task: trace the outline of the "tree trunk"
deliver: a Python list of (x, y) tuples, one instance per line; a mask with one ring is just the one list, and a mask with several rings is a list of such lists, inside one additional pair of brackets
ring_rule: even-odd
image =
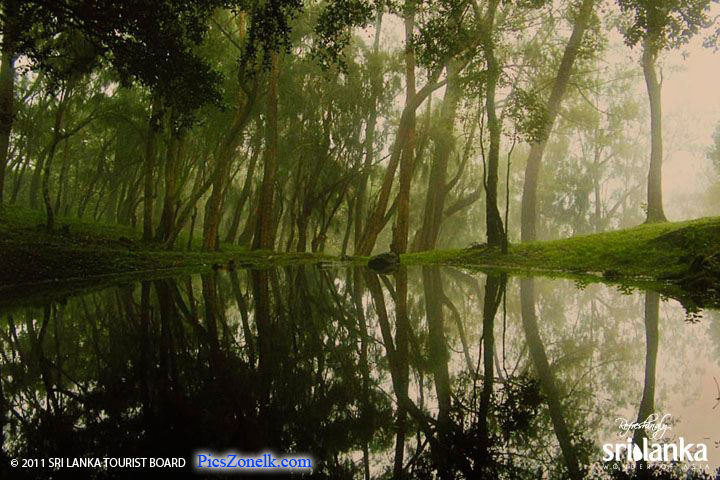
[(249, 120), (256, 93), (256, 83), (250, 92), (245, 96), (238, 109), (232, 126), (228, 131), (215, 157), (215, 167), (213, 175), (212, 192), (208, 202), (203, 231), (203, 249), (207, 251), (216, 250), (219, 245), (218, 231), (222, 217), (222, 212), (226, 187), (230, 174), (230, 170), (236, 149), (242, 134)]
[(171, 132), (168, 147), (165, 155), (164, 176), (164, 191), (163, 206), (160, 220), (156, 234), (156, 241), (161, 244), (169, 239), (173, 228), (177, 209), (179, 189), (178, 182), (180, 163), (181, 140), (176, 132)]
[(447, 196), (446, 179), (449, 161), (455, 148), (454, 126), (458, 102), (461, 94), (458, 82), (455, 77), (456, 69), (453, 62), (449, 62), (446, 68), (446, 73), (448, 81), (441, 109), (439, 125), (433, 130), (433, 140), (434, 146), (433, 159), (429, 174), (423, 218), (423, 222), (419, 234), (419, 250), (430, 250), (435, 248), (444, 214), (445, 200)]
[(61, 211), (61, 206), (62, 200), (65, 196), (64, 193), (68, 190), (65, 188), (66, 180), (69, 168), (69, 142), (66, 141), (63, 146), (62, 161), (58, 184), (58, 188), (55, 196), (54, 209), (57, 213)]
[(501, 72), (501, 68), (496, 57), (495, 48), (495, 42), (493, 37), (495, 13), (498, 5), (498, 0), (493, 0), (489, 3), (487, 18), (485, 23), (486, 29), (483, 40), (483, 48), (487, 65), (486, 96), (485, 104), (490, 138), (485, 178), (486, 204), (486, 225), (488, 245), (500, 247), (505, 243), (505, 233), (502, 219), (500, 215), (497, 203), (497, 192), (501, 133), (502, 127), (496, 111), (496, 91)]
[(545, 148), (570, 80), (572, 67), (591, 17), (595, 0), (583, 0), (579, 10), (573, 30), (564, 51), (546, 108), (544, 128), (539, 138), (534, 141), (531, 146), (526, 166), (523, 190), (521, 212), (521, 241), (526, 242), (537, 240), (537, 190), (542, 158)]
[(252, 185), (252, 181), (254, 177), (255, 169), (259, 155), (260, 148), (259, 141), (253, 151), (248, 168), (246, 177), (240, 194), (238, 198), (232, 220), (225, 239), (225, 243), (234, 243), (237, 235), (242, 214), (246, 203), (251, 193)]
[(152, 101), (151, 112), (146, 136), (144, 170), (144, 187), (143, 210), (143, 240), (147, 242), (151, 241), (153, 237), (153, 221), (154, 199), (154, 174), (156, 158), (156, 138), (160, 128), (161, 107), (159, 98), (155, 97)]
[(414, 118), (414, 112), (431, 93), (443, 84), (436, 81), (443, 69), (439, 68), (430, 75), (425, 86), (414, 95), (410, 105), (406, 105), (401, 116), (395, 140), (391, 150), (390, 160), (386, 169), (376, 205), (369, 217), (358, 248), (355, 253), (359, 255), (369, 255), (373, 249), (378, 236), (385, 224), (385, 218), (388, 202), (391, 195), (392, 186), (402, 151), (408, 139), (408, 135)]
[(253, 249), (273, 249), (274, 243), (274, 212), (273, 208), (274, 200), (275, 183), (277, 172), (278, 112), (278, 79), (279, 73), (278, 56), (277, 52), (271, 52), (271, 68), (268, 78), (267, 107), (267, 115), (265, 132), (266, 136), (263, 176), (258, 205), (255, 234), (253, 242)]
[[(15, 59), (11, 41), (8, 35), (7, 23), (4, 32), (4, 37), (2, 45), (2, 54), (0, 70), (0, 209), (4, 202), (4, 189), (10, 142), (10, 137), (15, 114), (14, 107), (14, 81), (15, 69), (14, 67)], [(10, 7), (15, 2), (8, 2), (5, 13), (6, 19), (12, 19)]]
[[(391, 250), (398, 254), (405, 253), (407, 249), (409, 229), (410, 199), (410, 192), (415, 159), (415, 141), (416, 119), (415, 110), (411, 110), (408, 122), (407, 137), (400, 162), (400, 172), (396, 222), (391, 245)], [(415, 59), (413, 41), (415, 22), (415, 0), (405, 0), (405, 16), (404, 20), (405, 30), (405, 58), (406, 80), (406, 97), (405, 108), (411, 105), (416, 93), (415, 70)]]
[(647, 212), (646, 223), (655, 223), (667, 221), (663, 208), (662, 189), (662, 172), (663, 152), (662, 129), (661, 90), (661, 85), (658, 79), (655, 67), (658, 51), (646, 40), (643, 47), (642, 62), (643, 72), (647, 88), (651, 118), (651, 151), (647, 190)]
[(110, 143), (110, 139), (102, 145), (97, 158), (97, 168), (91, 180), (88, 185), (86, 194), (80, 199), (77, 210), (77, 215), (81, 220), (85, 213), (87, 206), (90, 202), (96, 186), (102, 175), (105, 168), (106, 158), (105, 156)]
[[(381, 65), (377, 65), (371, 78), (372, 100), (371, 110), (366, 124), (365, 143), (364, 147), (365, 151), (365, 158), (362, 172), (356, 194), (354, 226), (354, 251), (358, 251), (362, 240), (363, 226), (363, 222), (366, 212), (366, 193), (368, 180), (374, 157), (374, 142), (377, 119), (377, 106), (378, 98), (381, 93), (383, 79)], [(379, 61), (379, 44), (383, 13), (381, 9), (378, 9), (375, 25), (375, 36), (373, 46), (373, 64)]]
[(50, 196), (50, 186), (52, 162), (58, 145), (63, 138), (63, 135), (61, 131), (70, 95), (74, 85), (74, 80), (68, 80), (62, 91), (56, 112), (51, 143), (48, 149), (48, 154), (43, 167), (43, 171), (42, 194), (46, 210), (47, 219), (46, 220), (46, 231), (49, 233), (54, 230), (55, 218), (55, 214)]

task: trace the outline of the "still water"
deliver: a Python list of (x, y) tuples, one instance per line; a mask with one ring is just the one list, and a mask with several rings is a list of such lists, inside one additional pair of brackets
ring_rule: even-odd
[[(5, 303), (0, 312), (3, 466), (9, 459), (182, 457), (188, 460), (185, 469), (154, 469), (153, 477), (204, 476), (191, 468), (199, 452), (294, 455), (313, 459), (311, 478), (618, 478), (618, 464), (603, 463), (604, 444), (613, 449), (643, 432), (619, 427), (657, 413), (645, 435), (650, 443), (705, 443), (708, 460), (695, 462), (695, 468), (710, 473), (720, 462), (720, 324), (714, 310), (689, 318), (680, 304), (649, 292), (629, 292), (601, 284), (582, 286), (566, 280), (489, 275), (439, 267), (413, 268), (382, 276), (367, 270), (302, 266), (274, 270), (213, 272), (125, 284), (52, 301)], [(133, 468), (50, 468), (46, 464), (2, 471), (10, 478), (140, 478)], [(623, 456), (621, 464), (648, 468)]]

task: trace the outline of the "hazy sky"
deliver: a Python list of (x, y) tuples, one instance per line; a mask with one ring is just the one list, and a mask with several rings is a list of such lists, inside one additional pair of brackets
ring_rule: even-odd
[[(710, 170), (711, 166), (705, 154), (712, 141), (712, 134), (720, 119), (720, 53), (702, 47), (702, 38), (698, 37), (687, 47), (688, 56), (685, 60), (679, 50), (667, 54), (663, 88), (664, 118), (665, 122), (664, 131), (667, 142), (664, 182), (668, 213), (672, 219), (679, 219), (686, 216), (672, 208), (672, 203), (677, 197), (693, 190), (705, 189), (716, 174)], [(674, 67), (679, 67), (679, 71), (667, 71)]]

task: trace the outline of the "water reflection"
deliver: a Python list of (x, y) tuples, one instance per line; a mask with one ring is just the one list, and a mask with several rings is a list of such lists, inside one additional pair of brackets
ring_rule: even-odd
[[(310, 453), (315, 460), (314, 478), (586, 478), (628, 478), (600, 462), (602, 443), (618, 441), (617, 417), (641, 421), (654, 412), (671, 413), (676, 421), (669, 435), (708, 444), (710, 468), (720, 464), (715, 442), (720, 439), (720, 410), (713, 410), (720, 330), (712, 311), (699, 324), (685, 324), (682, 308), (650, 292), (625, 295), (599, 284), (580, 291), (568, 281), (508, 278), (506, 274), (470, 275), (459, 270), (425, 267), (381, 275), (362, 269), (332, 270), (305, 266), (274, 270), (218, 272), (125, 285), (38, 306), (8, 307), (0, 313), (2, 348), (0, 404), (2, 408), (2, 473), (17, 478), (48, 478), (48, 469), (8, 470), (8, 458), (87, 457), (192, 457), (195, 450), (294, 453)], [(131, 478), (129, 469), (88, 472), (97, 478)], [(54, 471), (54, 478), (78, 478), (76, 470)], [(634, 466), (646, 475), (649, 466), (638, 461)], [(637, 430), (633, 438), (639, 442), (645, 433)]]

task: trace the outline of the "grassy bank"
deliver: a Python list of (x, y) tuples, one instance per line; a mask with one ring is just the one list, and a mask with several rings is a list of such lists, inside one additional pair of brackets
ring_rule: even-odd
[(720, 264), (720, 218), (715, 217), (683, 222), (643, 225), (625, 230), (575, 237), (561, 240), (512, 245), (505, 256), (499, 250), (480, 247), (458, 250), (448, 250), (416, 253), (403, 256), (403, 264), (438, 263), (467, 266), (508, 268), (522, 271), (544, 273), (595, 274), (609, 280), (634, 279), (668, 280), (685, 283), (689, 286), (709, 285), (717, 281)]
[[(505, 256), (499, 250), (482, 247), (414, 253), (402, 256), (402, 264), (440, 264), (479, 268), (501, 268), (526, 273), (572, 276), (589, 276), (598, 280), (629, 284), (643, 284), (660, 281), (696, 293), (709, 290), (715, 297), (720, 289), (720, 218), (707, 218), (692, 221), (639, 226), (633, 229), (570, 238), (562, 240), (513, 245)], [(332, 257), (315, 254), (280, 254), (267, 251), (249, 251), (235, 245), (222, 244), (220, 252), (201, 252), (199, 238), (194, 239), (190, 250), (167, 250), (141, 241), (139, 232), (127, 227), (86, 223), (77, 220), (60, 218), (56, 233), (46, 234), (42, 225), (44, 218), (42, 213), (25, 209), (7, 208), (0, 214), (0, 288), (6, 289), (12, 286), (84, 279), (98, 279), (127, 274), (145, 274), (149, 276), (176, 271), (226, 265), (231, 259), (239, 267), (269, 267), (328, 260)], [(177, 245), (187, 246), (187, 238), (180, 238)], [(359, 256), (354, 263), (366, 263)]]
[[(0, 214), (0, 289), (20, 285), (105, 277), (130, 273), (151, 273), (225, 265), (232, 259), (238, 267), (264, 267), (316, 261), (327, 257), (315, 254), (277, 254), (267, 251), (249, 251), (235, 245), (222, 244), (220, 252), (203, 252), (199, 249), (201, 241), (195, 238), (191, 250), (161, 249), (157, 245), (142, 243), (139, 232), (128, 227), (88, 223), (68, 218), (59, 218), (57, 232), (48, 235), (43, 228), (44, 215), (40, 212), (7, 206)], [(177, 244), (187, 246), (187, 238), (181, 238)]]

